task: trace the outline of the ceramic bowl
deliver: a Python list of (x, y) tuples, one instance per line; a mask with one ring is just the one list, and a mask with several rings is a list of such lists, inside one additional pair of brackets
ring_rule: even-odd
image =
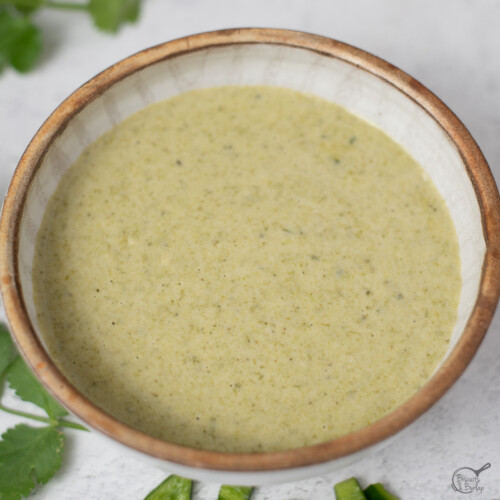
[[(429, 409), (459, 377), (473, 357), (488, 327), (498, 300), (500, 284), (500, 203), (496, 186), (483, 155), (465, 127), (441, 101), (418, 82), (392, 65), (372, 55), (337, 41), (305, 33), (268, 29), (234, 29), (191, 36), (150, 48), (121, 61), (87, 82), (60, 105), (37, 132), (20, 161), (5, 200), (0, 229), (1, 289), (11, 330), (21, 352), (40, 380), (65, 406), (87, 425), (126, 447), (152, 459), (168, 471), (199, 480), (254, 485), (295, 480), (320, 474), (351, 462), (385, 442)], [(449, 350), (429, 382), (407, 402), (377, 422), (357, 432), (317, 445), (280, 452), (247, 454), (222, 453), (188, 448), (156, 439), (125, 425), (94, 405), (68, 382), (48, 355), (38, 331), (33, 299), (31, 272), (35, 238), (46, 205), (63, 174), (89, 143), (136, 111), (150, 104), (189, 90), (231, 84), (263, 84), (286, 87), (310, 93), (339, 104), (380, 128), (400, 144), (422, 165), (446, 201), (458, 233), (463, 281), (457, 321)]]

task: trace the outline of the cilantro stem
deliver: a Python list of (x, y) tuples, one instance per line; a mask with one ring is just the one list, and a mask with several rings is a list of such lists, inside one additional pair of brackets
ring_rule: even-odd
[(70, 428), (83, 431), (89, 432), (89, 429), (79, 424), (64, 420), (58, 420), (58, 425), (62, 427)]
[(88, 4), (67, 2), (61, 1), (63, 2), (47, 0), (43, 2), (43, 6), (53, 8), (59, 9), (74, 10), (84, 10), (82, 11), (88, 10)]
[(14, 7), (20, 8), (27, 7), (27, 8), (32, 7), (37, 9), (44, 7), (67, 10), (88, 11), (89, 9), (89, 2), (83, 3), (76, 3), (64, 1), (42, 0), (34, 6), (33, 4), (33, 0), (0, 0), (0, 5), (11, 5)]
[(1, 404), (0, 405), (0, 410), (4, 411), (11, 414), (39, 421), (46, 423), (53, 424), (57, 421), (56, 420), (44, 417), (42, 417), (21, 411), (8, 408)]
[(14, 415), (23, 417), (46, 423), (51, 425), (64, 427), (76, 429), (81, 430), (88, 431), (88, 429), (83, 426), (79, 424), (60, 419), (54, 419), (43, 417), (20, 411), (8, 408), (1, 404), (0, 405), (0, 410)]
[(89, 429), (79, 424), (64, 420), (58, 418), (57, 423), (58, 421), (58, 426), (80, 430), (89, 432)]

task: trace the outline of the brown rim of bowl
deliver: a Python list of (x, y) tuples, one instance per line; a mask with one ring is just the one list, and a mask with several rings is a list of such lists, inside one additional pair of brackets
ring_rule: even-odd
[[(203, 33), (168, 42), (142, 51), (119, 62), (96, 76), (73, 93), (52, 113), (33, 138), (19, 162), (6, 197), (0, 223), (1, 292), (12, 333), (22, 354), (44, 385), (71, 411), (90, 426), (133, 449), (164, 460), (188, 466), (215, 470), (242, 471), (276, 470), (317, 464), (345, 456), (375, 444), (396, 433), (415, 420), (436, 402), (460, 376), (475, 354), (491, 321), (500, 293), (500, 200), (497, 188), (484, 156), (466, 128), (447, 106), (420, 83), (388, 62), (354, 47), (328, 38), (302, 32), (260, 28), (244, 28)], [(220, 47), (235, 44), (272, 44), (299, 48), (342, 60), (382, 79), (410, 98), (434, 118), (455, 145), (463, 160), (480, 206), (486, 249), (478, 297), (461, 338), (442, 366), (422, 389), (404, 404), (374, 424), (353, 433), (321, 444), (285, 451), (262, 453), (226, 453), (194, 449), (166, 442), (149, 436), (122, 423), (91, 403), (66, 380), (42, 347), (27, 313), (18, 274), (18, 233), (24, 205), (30, 184), (48, 149), (72, 117), (114, 83), (141, 69), (169, 58), (212, 47)]]

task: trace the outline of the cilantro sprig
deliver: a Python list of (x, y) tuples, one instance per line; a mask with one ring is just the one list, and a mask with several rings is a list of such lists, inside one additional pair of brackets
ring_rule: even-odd
[(61, 466), (65, 440), (62, 428), (71, 428), (81, 430), (87, 430), (82, 425), (63, 419), (69, 413), (58, 403), (51, 396), (38, 381), (16, 351), (6, 327), (0, 323), (0, 398), (7, 383), (23, 401), (33, 403), (45, 411), (46, 417), (10, 408), (0, 402), (0, 410), (12, 414), (44, 423), (46, 425), (34, 427), (24, 424), (19, 424), (3, 433), (0, 442), (0, 500), (18, 500), (30, 494), (37, 484), (45, 484)]
[(89, 14), (97, 28), (105, 32), (116, 33), (123, 24), (136, 22), (140, 14), (141, 0), (91, 0), (71, 2), (65, 1), (37, 0), (0, 0), (0, 72), (7, 66), (11, 66), (19, 72), (27, 72), (34, 68), (41, 54), (42, 48), (42, 34), (33, 19), (35, 13), (42, 8), (77, 11)]

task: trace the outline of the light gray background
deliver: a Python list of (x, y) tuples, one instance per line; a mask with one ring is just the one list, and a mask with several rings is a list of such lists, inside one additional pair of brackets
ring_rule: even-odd
[[(465, 123), (483, 150), (497, 179), (500, 174), (500, 2), (495, 0), (208, 0), (146, 0), (139, 25), (128, 26), (115, 37), (96, 32), (85, 15), (45, 11), (36, 17), (44, 31), (45, 45), (42, 61), (34, 72), (22, 76), (7, 69), (0, 77), (0, 192), (4, 195), (17, 162), (32, 136), (52, 110), (79, 85), (116, 61), (149, 46), (192, 33), (230, 27), (273, 27), (303, 30), (335, 38), (376, 54), (411, 74), (437, 94)], [(258, 488), (253, 500), (286, 500), (333, 499), (332, 484), (354, 475), (364, 483), (382, 481), (404, 500), (500, 499), (500, 320), (498, 314), (476, 357), (462, 378), (432, 409), (381, 451), (345, 469), (298, 483)], [(39, 500), (141, 499), (166, 476), (163, 472), (113, 446), (98, 435), (69, 431), (63, 467), (49, 484), (38, 490), (33, 498)], [(463, 465), (477, 469), (489, 461), (492, 467), (479, 475), (483, 491), (465, 495), (452, 491), (450, 485), (453, 472)], [(217, 485), (197, 484), (194, 496), (196, 500), (216, 499)], [(19, 422), (18, 418), (0, 413), (0, 432)], [(16, 400), (8, 392), (5, 403), (16, 407)]]

